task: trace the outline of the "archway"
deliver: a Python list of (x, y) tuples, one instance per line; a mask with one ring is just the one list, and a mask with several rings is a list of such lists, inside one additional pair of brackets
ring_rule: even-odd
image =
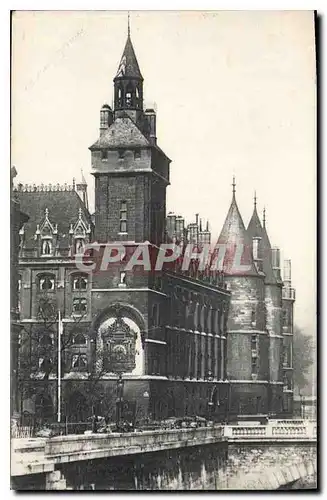
[(101, 313), (94, 324), (96, 347), (96, 363), (98, 371), (101, 371), (103, 375), (108, 374), (126, 373), (132, 375), (144, 375), (144, 341), (143, 334), (145, 326), (143, 318), (139, 312), (128, 305), (120, 304), (114, 304), (105, 311)]

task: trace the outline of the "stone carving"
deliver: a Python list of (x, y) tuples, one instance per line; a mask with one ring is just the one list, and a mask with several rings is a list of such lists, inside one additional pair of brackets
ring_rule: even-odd
[(136, 345), (137, 333), (131, 330), (129, 326), (124, 321), (120, 314), (120, 309), (116, 309), (118, 314), (113, 324), (102, 330), (102, 335), (104, 354), (104, 362), (109, 372), (116, 373), (132, 372), (135, 367)]

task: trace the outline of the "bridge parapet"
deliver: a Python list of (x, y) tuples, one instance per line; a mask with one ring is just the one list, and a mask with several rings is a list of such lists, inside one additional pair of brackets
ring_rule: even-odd
[(316, 421), (294, 421), (296, 422), (279, 420), (275, 422), (271, 422), (266, 425), (259, 425), (255, 426), (251, 425), (226, 425), (224, 435), (229, 441), (241, 441), (245, 440), (260, 441), (272, 441), (276, 442), (292, 440), (301, 441), (316, 441), (317, 435)]

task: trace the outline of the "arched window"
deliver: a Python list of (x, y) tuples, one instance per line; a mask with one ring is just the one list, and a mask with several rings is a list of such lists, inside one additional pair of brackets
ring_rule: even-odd
[(73, 275), (72, 282), (72, 284), (73, 290), (77, 291), (86, 291), (87, 289), (88, 277), (89, 276), (80, 274), (81, 275)]
[(77, 238), (75, 242), (75, 254), (84, 254), (85, 242), (83, 238)]
[(86, 336), (81, 333), (77, 333), (79, 334), (74, 335), (73, 340), (74, 344), (83, 345), (87, 344), (86, 343)]
[(87, 356), (84, 354), (81, 354), (77, 355), (73, 355), (72, 358), (72, 369), (77, 370), (87, 370)]
[(54, 291), (55, 287), (55, 276), (51, 274), (44, 274), (40, 276), (39, 277), (39, 290), (42, 291)]
[(48, 239), (46, 239), (42, 241), (42, 246), (41, 251), (42, 255), (51, 255), (52, 253), (52, 242)]
[(52, 346), (53, 342), (51, 335), (47, 334), (42, 334), (39, 341), (40, 346), (45, 347), (47, 347)]
[(40, 358), (39, 359), (39, 368), (40, 372), (50, 373), (52, 368), (53, 363), (51, 358), (49, 357), (42, 357)]
[(126, 90), (125, 99), (126, 107), (132, 107), (133, 103), (133, 88), (130, 86), (128, 86)]

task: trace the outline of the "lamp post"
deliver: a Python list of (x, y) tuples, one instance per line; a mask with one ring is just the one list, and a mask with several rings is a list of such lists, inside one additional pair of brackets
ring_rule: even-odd
[(121, 426), (122, 411), (123, 397), (124, 386), (124, 382), (122, 378), (122, 374), (120, 373), (117, 380), (117, 389), (116, 410), (116, 424), (117, 430), (120, 430)]

